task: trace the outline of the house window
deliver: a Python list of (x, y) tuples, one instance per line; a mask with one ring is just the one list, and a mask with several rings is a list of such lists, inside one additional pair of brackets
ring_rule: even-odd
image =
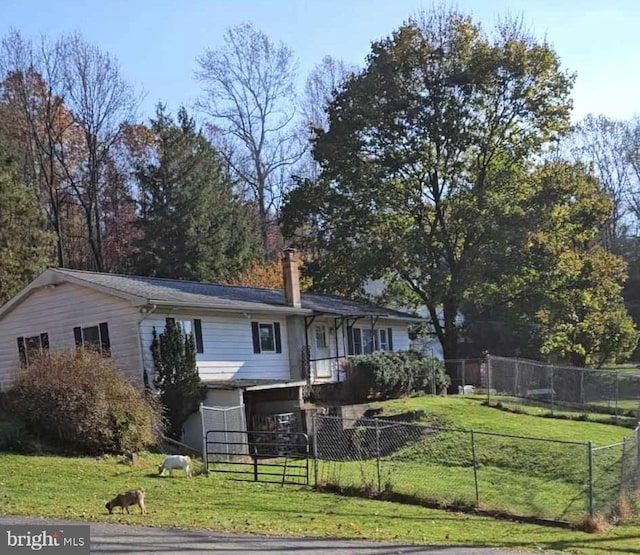
[(373, 352), (377, 350), (376, 345), (375, 339), (377, 334), (375, 332), (378, 330), (364, 329), (361, 330), (362, 338), (362, 354), (368, 354)]
[(375, 329), (367, 328), (352, 328), (352, 340), (349, 346), (350, 351), (349, 354), (369, 354), (376, 351), (393, 351), (392, 336), (392, 328)]
[(327, 333), (326, 326), (322, 325), (318, 325), (315, 327), (316, 335), (316, 347), (319, 349), (327, 349), (328, 345), (327, 338)]
[(17, 340), (20, 362), (23, 367), (29, 366), (36, 357), (49, 349), (49, 344), (48, 333), (42, 333), (38, 335), (26, 337), (18, 337)]
[(196, 346), (196, 352), (200, 354), (204, 353), (204, 347), (202, 331), (202, 323), (200, 319), (184, 320), (182, 319), (166, 318), (166, 322), (172, 321), (177, 323), (180, 327), (185, 335), (192, 334), (194, 335)]
[(82, 327), (74, 327), (74, 333), (76, 348), (80, 347), (90, 349), (100, 353), (106, 357), (111, 357), (111, 351), (108, 324), (104, 322), (97, 325)]
[(377, 330), (378, 334), (377, 337), (377, 341), (378, 349), (382, 351), (389, 351), (388, 336), (386, 329)]
[(251, 322), (254, 353), (282, 353), (280, 325), (278, 322)]
[(260, 344), (261, 352), (269, 351), (271, 352), (275, 352), (275, 342), (273, 324), (263, 324), (259, 324)]

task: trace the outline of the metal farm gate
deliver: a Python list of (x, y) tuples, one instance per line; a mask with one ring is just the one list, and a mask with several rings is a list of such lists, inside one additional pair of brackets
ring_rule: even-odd
[(209, 429), (205, 436), (204, 466), (207, 473), (212, 472), (226, 473), (236, 480), (286, 484), (309, 485), (309, 440), (307, 434), (296, 432), (231, 430)]

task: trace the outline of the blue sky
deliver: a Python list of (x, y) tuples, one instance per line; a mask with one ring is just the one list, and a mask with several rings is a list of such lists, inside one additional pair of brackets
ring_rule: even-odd
[[(0, 34), (13, 27), (30, 36), (45, 34), (52, 36), (72, 31), (81, 31), (87, 39), (117, 56), (126, 78), (148, 93), (141, 108), (144, 115), (150, 115), (157, 101), (165, 101), (172, 110), (183, 103), (189, 107), (199, 93), (199, 85), (193, 78), (197, 57), (208, 47), (216, 48), (226, 27), (245, 21), (252, 21), (273, 39), (285, 41), (298, 56), (301, 78), (327, 54), (362, 66), (371, 41), (387, 35), (418, 9), (432, 7), (433, 1), (408, 0), (0, 0)], [(539, 36), (546, 36), (560, 55), (564, 66), (578, 74), (574, 95), (574, 120), (590, 113), (603, 113), (614, 118), (628, 118), (640, 113), (640, 30), (640, 2), (633, 0), (459, 0), (455, 5), (487, 26), (492, 26), (500, 15), (510, 14), (523, 17), (527, 26)]]

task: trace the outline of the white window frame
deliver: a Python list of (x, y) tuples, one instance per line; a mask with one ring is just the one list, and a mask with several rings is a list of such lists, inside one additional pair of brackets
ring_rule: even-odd
[[(373, 352), (390, 352), (388, 332), (386, 328), (374, 328), (372, 331), (370, 327), (353, 327), (353, 334), (360, 333), (360, 343), (361, 353), (355, 353), (356, 342), (354, 337), (353, 344), (354, 342), (354, 354), (370, 354)], [(373, 350), (370, 351), (370, 335), (373, 330)], [(382, 336), (384, 333), (384, 341), (382, 341)]]
[[(277, 351), (275, 332), (275, 328), (274, 323), (258, 322), (258, 335), (260, 342), (260, 353), (276, 353)], [(262, 329), (266, 329), (270, 329), (270, 336), (272, 344), (272, 348), (270, 349), (265, 348), (263, 344), (263, 340)]]
[[(329, 349), (328, 335), (327, 326), (324, 324), (316, 324), (315, 329), (315, 333), (316, 349)], [(322, 339), (322, 345), (320, 339)]]

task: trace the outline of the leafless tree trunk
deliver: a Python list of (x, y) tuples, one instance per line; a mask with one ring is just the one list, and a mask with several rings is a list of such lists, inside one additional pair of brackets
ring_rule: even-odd
[[(80, 207), (92, 261), (89, 266), (99, 271), (105, 270), (100, 200), (111, 149), (120, 136), (123, 124), (133, 119), (138, 101), (130, 85), (123, 80), (116, 61), (77, 35), (50, 41), (43, 37), (37, 44), (25, 39), (14, 30), (2, 42), (1, 62), (2, 86), (0, 108), (4, 110), (3, 119), (10, 119), (13, 125), (12, 136), (17, 140), (24, 159), (22, 164), (27, 182), (31, 184), (45, 208), (52, 228), (58, 235), (58, 265), (68, 266), (69, 241), (77, 243), (79, 229), (76, 209), (65, 205), (72, 204)], [(69, 219), (69, 213), (74, 213), (73, 222)]]
[(105, 264), (100, 199), (110, 152), (122, 133), (124, 125), (133, 121), (139, 100), (132, 87), (123, 79), (117, 62), (113, 57), (87, 42), (77, 34), (67, 39), (66, 46), (64, 81), (65, 102), (82, 137), (81, 154), (82, 164), (74, 164), (74, 152), (60, 151), (58, 159), (63, 167), (71, 189), (82, 207), (86, 221), (88, 239), (96, 271), (105, 271)]
[(264, 33), (245, 23), (227, 30), (222, 48), (208, 50), (197, 60), (200, 66), (197, 77), (203, 83), (204, 93), (197, 106), (212, 118), (214, 123), (221, 131), (222, 140), (219, 144), (235, 177), (257, 201), (264, 247), (268, 249), (268, 236), (273, 216), (278, 209), (288, 184), (287, 171), (303, 157), (304, 149), (294, 124), (296, 64), (291, 50), (283, 44), (273, 44)]
[(312, 144), (318, 130), (328, 131), (329, 123), (326, 108), (334, 98), (348, 78), (356, 72), (358, 68), (346, 64), (342, 61), (326, 55), (321, 62), (315, 66), (306, 79), (301, 105), (302, 119), (300, 132), (303, 138), (306, 147), (305, 154), (302, 159), (297, 172), (298, 176), (316, 180), (320, 170), (319, 166), (312, 157)]
[(628, 151), (629, 145), (630, 127), (628, 122), (613, 120), (602, 115), (598, 116), (589, 115), (577, 125), (573, 135), (571, 150), (576, 159), (587, 164), (598, 178), (603, 189), (613, 203), (613, 212), (603, 231), (603, 244), (609, 251), (620, 253), (620, 238), (626, 234), (626, 223), (629, 210), (629, 202), (632, 186), (633, 173)]
[(3, 77), (1, 94), (2, 123), (22, 156), (21, 165), (25, 181), (35, 193), (47, 215), (49, 224), (57, 237), (57, 264), (63, 268), (67, 264), (64, 245), (63, 205), (68, 200), (68, 192), (56, 154), (66, 139), (72, 122), (66, 113), (60, 93), (64, 78), (64, 44), (60, 41), (50, 42), (44, 37), (35, 43), (25, 39), (16, 31), (11, 31), (2, 41), (0, 59), (0, 73)]

